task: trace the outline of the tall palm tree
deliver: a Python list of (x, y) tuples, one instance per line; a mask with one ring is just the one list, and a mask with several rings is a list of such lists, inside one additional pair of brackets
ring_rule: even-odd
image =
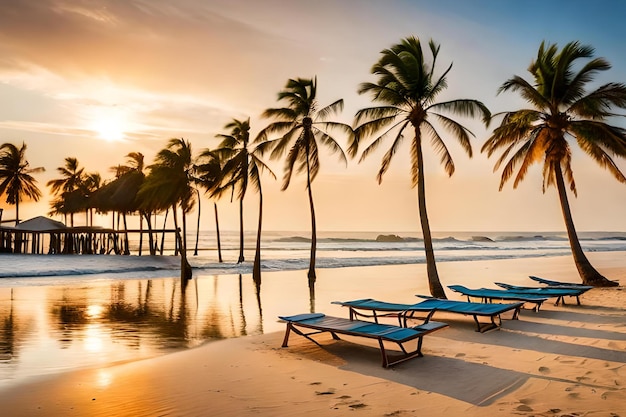
[[(540, 162), (543, 166), (543, 190), (550, 186), (556, 186), (574, 260), (583, 283), (596, 286), (615, 286), (616, 282), (608, 280), (593, 267), (586, 257), (579, 242), (571, 214), (566, 188), (566, 181), (572, 193), (577, 195), (571, 164), (572, 151), (568, 139), (574, 139), (583, 151), (621, 182), (626, 182), (626, 178), (615, 163), (613, 157), (626, 157), (626, 130), (606, 123), (607, 119), (615, 115), (612, 110), (616, 108), (626, 109), (626, 86), (622, 83), (607, 83), (587, 92), (586, 87), (598, 72), (610, 69), (610, 63), (602, 58), (593, 58), (594, 48), (571, 41), (559, 51), (556, 44), (547, 45), (542, 41), (536, 58), (528, 68), (534, 80), (534, 85), (517, 75), (510, 79), (499, 88), (499, 93), (507, 91), (517, 92), (531, 104), (532, 108), (503, 113), (502, 121), (481, 148), (490, 156), (499, 149), (503, 152), (497, 161), (494, 170), (498, 170), (504, 163), (499, 190), (515, 174), (514, 189), (521, 182), (532, 164)], [(588, 59), (577, 72), (574, 66), (582, 59)]]
[(255, 257), (253, 268), (253, 278), (260, 278), (260, 246), (262, 223), (262, 190), (260, 178), (260, 170), (266, 170), (274, 177), (273, 171), (257, 156), (257, 149), (250, 149), (249, 137), (250, 123), (249, 119), (243, 121), (234, 119), (224, 127), (230, 130), (230, 134), (221, 134), (217, 136), (222, 138), (222, 142), (215, 151), (224, 163), (222, 169), (222, 189), (231, 189), (236, 193), (240, 203), (240, 253), (238, 262), (244, 262), (243, 209), (243, 201), (250, 183), (259, 193), (259, 222), (257, 230)]
[(222, 180), (222, 164), (218, 155), (210, 149), (206, 149), (200, 153), (197, 159), (197, 163), (195, 167), (196, 175), (196, 183), (201, 187), (205, 189), (205, 193), (209, 195), (209, 197), (214, 198), (214, 210), (216, 227), (216, 231), (218, 255), (218, 262), (223, 262), (221, 250), (221, 242), (219, 224), (218, 208), (216, 200), (220, 197), (221, 193), (220, 184)]
[(74, 157), (67, 157), (65, 160), (65, 165), (57, 168), (57, 172), (61, 175), (61, 178), (51, 180), (47, 182), (47, 186), (51, 187), (52, 193), (58, 197), (51, 205), (54, 211), (65, 215), (69, 213), (70, 217), (71, 226), (74, 227), (73, 214), (78, 211), (81, 210), (77, 193), (84, 179), (84, 168), (79, 168), (78, 160)]
[(223, 188), (230, 188), (234, 194), (237, 190), (237, 197), (239, 201), (239, 223), (240, 247), (238, 263), (244, 262), (244, 233), (243, 202), (248, 185), (249, 157), (248, 147), (250, 135), (250, 123), (249, 118), (245, 121), (234, 119), (223, 127), (231, 132), (227, 134), (218, 134), (217, 137), (222, 139), (215, 152), (224, 163), (222, 170), (222, 180), (227, 186)]
[(412, 186), (417, 188), (419, 212), (425, 250), (428, 281), (431, 294), (436, 297), (447, 298), (438, 277), (426, 205), (423, 148), (423, 139), (427, 137), (438, 154), (447, 174), (451, 176), (455, 170), (454, 162), (447, 146), (433, 122), (447, 130), (468, 155), (472, 156), (470, 138), (474, 135), (465, 127), (444, 113), (473, 117), (482, 116), (486, 124), (491, 114), (482, 102), (471, 99), (458, 99), (436, 103), (437, 96), (448, 86), (446, 78), (452, 67), (452, 63), (441, 75), (435, 75), (435, 68), (440, 46), (431, 40), (428, 45), (432, 57), (430, 61), (425, 58), (420, 40), (409, 36), (390, 48), (382, 51), (379, 61), (370, 70), (378, 78), (376, 83), (367, 82), (360, 85), (358, 94), (370, 94), (374, 102), (381, 102), (382, 106), (365, 108), (357, 112), (355, 118), (355, 139), (348, 150), (351, 156), (356, 155), (361, 141), (366, 137), (376, 135), (372, 142), (362, 151), (360, 163), (380, 146), (385, 139), (390, 138), (391, 146), (383, 157), (377, 176), (379, 184), (408, 133), (412, 138), (410, 144)]
[[(311, 185), (319, 171), (320, 166), (319, 153), (319, 146), (324, 145), (333, 153), (338, 154), (340, 160), (347, 164), (347, 158), (342, 148), (329, 132), (333, 129), (338, 129), (348, 135), (350, 140), (353, 133), (352, 128), (344, 123), (326, 120), (331, 116), (343, 110), (343, 99), (337, 100), (325, 107), (320, 108), (317, 99), (317, 81), (316, 77), (312, 79), (289, 79), (284, 90), (278, 93), (278, 100), (287, 102), (287, 107), (277, 108), (271, 108), (264, 111), (263, 117), (271, 118), (276, 120), (260, 132), (255, 142), (268, 142), (271, 149), (270, 159), (277, 159), (287, 153), (284, 165), (284, 173), (282, 190), (286, 190), (289, 186), (294, 169), (298, 172), (305, 172), (311, 217), (311, 242), (310, 261), (308, 275), (309, 280), (314, 281), (316, 277), (315, 266), (317, 236), (315, 214), (312, 189)], [(269, 137), (275, 134), (282, 134), (279, 138), (270, 140)], [(269, 148), (266, 144), (262, 149)]]
[(184, 267), (182, 273), (190, 278), (191, 270), (186, 261), (186, 250), (187, 246), (186, 231), (186, 216), (192, 209), (195, 203), (196, 192), (194, 186), (195, 182), (194, 171), (195, 167), (192, 154), (191, 144), (182, 138), (174, 138), (169, 140), (166, 147), (157, 153), (154, 164), (149, 166), (150, 172), (140, 190), (138, 194), (142, 207), (151, 210), (157, 209), (164, 210), (171, 206), (176, 227), (178, 228), (177, 215), (177, 208), (181, 207), (182, 217), (182, 235), (179, 242)]
[(37, 182), (32, 175), (38, 173), (46, 171), (43, 167), (30, 168), (29, 163), (25, 158), (26, 146), (24, 142), (20, 148), (10, 143), (4, 143), (0, 148), (0, 195), (6, 194), (6, 203), (16, 206), (15, 219), (15, 225), (19, 224), (19, 204), (25, 198), (37, 201), (41, 198), (42, 194), (36, 184)]

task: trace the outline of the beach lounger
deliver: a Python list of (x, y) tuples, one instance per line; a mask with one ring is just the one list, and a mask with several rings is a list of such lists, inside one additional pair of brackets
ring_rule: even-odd
[(546, 279), (534, 276), (529, 276), (529, 278), (535, 281), (543, 284), (547, 286), (547, 288), (578, 288), (591, 289), (595, 287), (582, 284), (570, 283), (551, 280)]
[(575, 297), (578, 305), (580, 305), (580, 295), (581, 295), (593, 287), (585, 288), (575, 288), (561, 287), (557, 288), (553, 287), (534, 287), (518, 286), (499, 282), (495, 282), (495, 284), (509, 291), (524, 294), (544, 296), (550, 298), (556, 298), (556, 306), (560, 303), (565, 304), (564, 296)]
[(538, 311), (540, 308), (542, 303), (546, 301), (549, 297), (540, 296), (529, 294), (521, 294), (507, 290), (489, 289), (484, 288), (476, 289), (469, 289), (460, 285), (452, 285), (447, 287), (452, 290), (466, 296), (469, 302), (473, 298), (481, 299), (483, 303), (491, 303), (495, 300), (508, 301), (515, 301), (535, 304), (533, 310)]
[[(423, 356), (421, 349), (423, 337), (428, 334), (448, 326), (447, 324), (433, 321), (409, 328), (385, 324), (327, 316), (321, 313), (312, 313), (290, 316), (279, 316), (287, 325), (282, 347), (287, 347), (290, 334), (292, 330), (297, 334), (305, 337), (319, 346), (321, 346), (311, 335), (329, 332), (335, 340), (339, 340), (338, 334), (374, 339), (378, 340), (382, 358), (382, 366), (387, 368), (412, 358)], [(391, 342), (397, 344), (403, 354), (391, 356), (385, 347), (385, 342)], [(404, 344), (414, 340), (418, 343), (415, 350), (407, 351)], [(304, 329), (311, 329), (308, 333)]]
[[(512, 319), (517, 319), (524, 302), (505, 304), (479, 303), (430, 298), (415, 304), (404, 304), (383, 302), (371, 299), (365, 299), (342, 302), (336, 300), (332, 303), (348, 307), (351, 320), (360, 317), (372, 317), (377, 324), (379, 317), (397, 317), (401, 326), (407, 327), (407, 320), (413, 318), (416, 312), (423, 312), (427, 314), (424, 322), (429, 322), (433, 315), (438, 311), (468, 315), (472, 316), (476, 324), (478, 332), (484, 332), (501, 327), (501, 314), (509, 311), (513, 312)], [(478, 317), (487, 317), (490, 321), (486, 323), (481, 323)]]

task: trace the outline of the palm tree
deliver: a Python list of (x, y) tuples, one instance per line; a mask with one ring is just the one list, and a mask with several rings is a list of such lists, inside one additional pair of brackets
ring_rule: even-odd
[(77, 192), (79, 190), (84, 179), (84, 168), (79, 168), (78, 160), (74, 157), (67, 157), (65, 160), (65, 165), (56, 169), (62, 178), (47, 181), (47, 186), (51, 187), (52, 193), (58, 197), (52, 204), (53, 212), (60, 213), (65, 215), (70, 213), (71, 225), (73, 228), (73, 214), (81, 209)]
[[(517, 92), (531, 104), (532, 108), (503, 113), (502, 121), (482, 148), (489, 156), (502, 148), (502, 153), (496, 163), (494, 170), (498, 170), (504, 163), (499, 190), (515, 174), (514, 189), (522, 181), (531, 165), (535, 163), (543, 163), (543, 190), (553, 185), (557, 189), (574, 261), (584, 284), (598, 286), (614, 286), (618, 284), (605, 278), (590, 263), (583, 252), (576, 233), (568, 201), (566, 181), (573, 194), (577, 195), (571, 164), (572, 151), (568, 139), (574, 139), (581, 149), (622, 183), (626, 182), (626, 178), (615, 163), (613, 157), (626, 157), (626, 130), (607, 124), (605, 120), (613, 116), (612, 108), (626, 108), (626, 85), (619, 83), (606, 83), (587, 93), (585, 87), (598, 72), (610, 69), (610, 65), (604, 58), (593, 58), (594, 48), (570, 41), (559, 52), (556, 44), (550, 45), (542, 42), (535, 61), (528, 68), (534, 80), (534, 85), (516, 75), (507, 81), (499, 88), (499, 93), (507, 91)], [(573, 66), (582, 59), (589, 59), (577, 72)]]
[(182, 235), (179, 240), (179, 245), (183, 261), (182, 275), (191, 278), (191, 269), (186, 260), (187, 241), (186, 236), (186, 215), (194, 207), (196, 191), (193, 185), (195, 181), (194, 172), (195, 167), (193, 163), (191, 144), (182, 138), (173, 138), (168, 142), (167, 147), (158, 152), (154, 164), (149, 166), (150, 172), (140, 190), (138, 196), (144, 209), (153, 210), (164, 210), (171, 206), (176, 227), (178, 229), (177, 214), (177, 207), (180, 206), (182, 213)]
[(30, 168), (29, 163), (25, 158), (26, 145), (24, 144), (19, 148), (10, 143), (4, 143), (0, 148), (0, 195), (6, 194), (6, 202), (9, 204), (14, 204), (16, 208), (15, 219), (15, 225), (19, 224), (19, 204), (25, 198), (37, 201), (41, 198), (42, 194), (36, 184), (37, 182), (31, 174), (39, 173), (45, 171), (44, 167)]
[(468, 129), (443, 113), (447, 112), (458, 115), (471, 117), (482, 116), (486, 124), (491, 114), (481, 101), (469, 99), (459, 99), (442, 102), (435, 102), (437, 97), (447, 86), (446, 78), (452, 67), (452, 63), (440, 76), (435, 76), (435, 68), (440, 46), (431, 40), (428, 45), (433, 59), (429, 63), (424, 56), (420, 40), (414, 37), (408, 37), (390, 48), (382, 51), (379, 61), (372, 67), (371, 72), (378, 77), (377, 83), (363, 82), (358, 89), (359, 94), (370, 93), (374, 101), (383, 103), (383, 106), (366, 108), (358, 111), (355, 117), (355, 139), (348, 150), (351, 156), (356, 155), (360, 141), (369, 136), (377, 135), (361, 154), (359, 163), (378, 148), (386, 138), (391, 137), (391, 146), (384, 156), (377, 177), (379, 185), (394, 156), (405, 138), (405, 131), (413, 135), (410, 146), (412, 186), (417, 188), (419, 212), (425, 250), (428, 281), (431, 294), (435, 297), (447, 298), (438, 277), (426, 207), (423, 150), (423, 138), (429, 138), (442, 163), (447, 174), (451, 176), (456, 169), (448, 148), (433, 122), (443, 127), (457, 140), (463, 150), (471, 157), (472, 153), (470, 137), (474, 136)]
[[(221, 194), (220, 184), (222, 179), (222, 168), (219, 156), (213, 150), (206, 149), (200, 153), (197, 159), (197, 165), (195, 166), (196, 176), (196, 183), (201, 186), (210, 197), (217, 199)], [(217, 202), (214, 200), (214, 212), (215, 216), (218, 256), (218, 261), (222, 263), (221, 243), (219, 225), (219, 220)]]
[(223, 138), (216, 152), (224, 163), (222, 170), (222, 189), (231, 189), (234, 194), (235, 190), (240, 203), (240, 248), (239, 263), (244, 262), (243, 209), (243, 201), (247, 191), (249, 183), (259, 192), (259, 222), (257, 230), (255, 257), (253, 268), (253, 277), (256, 279), (260, 278), (260, 246), (262, 223), (262, 191), (260, 179), (260, 170), (267, 170), (274, 177), (272, 170), (259, 158), (255, 149), (249, 151), (249, 137), (250, 123), (249, 119), (242, 121), (235, 119), (224, 127), (231, 130), (230, 134), (221, 134), (216, 136)]
[[(337, 100), (326, 107), (320, 108), (317, 99), (317, 79), (298, 79), (288, 79), (284, 90), (278, 93), (278, 101), (286, 101), (288, 106), (281, 108), (271, 108), (264, 111), (263, 117), (272, 118), (276, 120), (259, 133), (256, 142), (269, 142), (269, 146), (264, 144), (262, 149), (271, 147), (270, 159), (280, 158), (287, 152), (284, 168), (282, 191), (286, 190), (289, 186), (294, 169), (298, 172), (305, 172), (311, 217), (311, 242), (310, 263), (308, 273), (309, 280), (314, 281), (316, 277), (315, 268), (316, 244), (316, 222), (312, 190), (311, 185), (319, 171), (320, 166), (319, 153), (319, 145), (324, 145), (333, 153), (338, 154), (340, 160), (347, 164), (347, 158), (342, 148), (329, 132), (332, 129), (339, 129), (351, 137), (353, 133), (351, 126), (340, 122), (327, 121), (328, 117), (339, 112), (343, 109), (343, 99)], [(269, 136), (275, 134), (282, 134), (281, 138), (268, 140)]]
[(86, 220), (86, 226), (93, 226), (93, 210), (94, 206), (92, 203), (91, 198), (97, 191), (101, 187), (102, 179), (100, 174), (96, 172), (85, 174), (83, 183), (81, 185), (81, 191), (83, 194), (85, 200)]
[[(115, 174), (115, 178), (101, 187), (93, 194), (94, 204), (99, 211), (104, 212), (114, 211), (113, 222), (115, 228), (115, 213), (118, 213), (118, 226), (120, 213), (123, 220), (124, 230), (124, 242), (125, 250), (124, 254), (130, 254), (127, 229), (128, 230), (126, 217), (127, 213), (138, 212), (149, 220), (150, 218), (150, 213), (140, 209), (139, 201), (137, 197), (138, 192), (145, 178), (144, 169), (144, 157), (142, 153), (136, 152), (132, 152), (126, 155), (126, 165), (120, 164), (110, 168)], [(154, 255), (155, 253), (150, 222), (148, 220), (149, 232), (150, 254)], [(141, 234), (139, 246), (141, 251), (143, 234)]]
[(222, 179), (226, 185), (224, 188), (231, 188), (233, 195), (237, 189), (237, 197), (239, 201), (239, 219), (240, 249), (238, 263), (244, 262), (244, 235), (243, 202), (248, 184), (249, 158), (250, 156), (248, 150), (250, 123), (249, 119), (243, 121), (234, 119), (223, 128), (231, 130), (229, 134), (219, 134), (215, 136), (222, 139), (215, 152), (224, 163), (222, 174)]

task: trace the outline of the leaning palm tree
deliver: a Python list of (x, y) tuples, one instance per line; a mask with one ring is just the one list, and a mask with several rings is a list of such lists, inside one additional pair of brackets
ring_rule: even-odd
[(262, 223), (262, 203), (263, 199), (260, 175), (260, 170), (266, 170), (274, 177), (273, 171), (257, 156), (257, 149), (249, 149), (249, 136), (250, 124), (249, 119), (242, 121), (235, 119), (224, 127), (231, 130), (230, 134), (218, 135), (223, 140), (215, 151), (224, 163), (222, 170), (222, 189), (230, 189), (237, 194), (240, 204), (240, 253), (238, 262), (244, 262), (243, 209), (243, 201), (250, 183), (259, 193), (259, 222), (257, 230), (255, 257), (253, 268), (253, 278), (260, 279), (260, 246)]
[[(585, 87), (598, 72), (608, 70), (611, 66), (604, 58), (593, 58), (594, 48), (570, 41), (560, 52), (556, 44), (550, 45), (542, 42), (536, 58), (528, 68), (534, 80), (533, 84), (516, 75), (500, 87), (499, 92), (511, 91), (517, 92), (531, 104), (532, 108), (503, 113), (502, 121), (481, 149), (490, 156), (499, 149), (502, 153), (493, 170), (497, 170), (503, 165), (500, 188), (517, 172), (513, 185), (515, 189), (522, 180), (533, 163), (543, 164), (543, 190), (550, 186), (556, 186), (574, 260), (583, 283), (595, 286), (615, 286), (616, 282), (608, 280), (593, 267), (586, 257), (579, 242), (571, 214), (566, 188), (566, 181), (572, 193), (577, 195), (571, 164), (572, 152), (568, 139), (574, 139), (581, 149), (622, 183), (626, 182), (626, 178), (615, 163), (613, 157), (626, 157), (626, 130), (606, 123), (607, 119), (614, 116), (613, 108), (626, 108), (626, 85), (619, 83), (606, 83), (587, 93)], [(588, 59), (577, 72), (574, 67), (581, 59)]]
[(217, 200), (221, 194), (220, 184), (222, 180), (222, 164), (217, 154), (210, 149), (206, 149), (200, 153), (197, 159), (197, 163), (195, 167), (196, 177), (196, 182), (200, 187), (204, 188), (207, 195), (213, 199), (216, 228), (217, 245), (218, 255), (218, 260), (221, 264), (223, 261), (221, 249), (221, 243)]
[(29, 163), (25, 158), (26, 145), (24, 144), (19, 148), (10, 143), (4, 143), (0, 148), (0, 195), (6, 194), (6, 201), (8, 204), (15, 205), (15, 225), (19, 224), (19, 204), (25, 198), (37, 201), (41, 198), (42, 194), (36, 184), (37, 182), (31, 174), (39, 173), (46, 170), (42, 167), (30, 168)]
[[(326, 120), (343, 109), (343, 99), (337, 100), (325, 107), (320, 108), (317, 99), (317, 79), (289, 79), (284, 90), (278, 93), (278, 101), (285, 101), (288, 106), (281, 108), (272, 108), (264, 111), (263, 117), (272, 118), (276, 120), (260, 132), (255, 142), (270, 142), (271, 151), (270, 158), (277, 159), (287, 153), (284, 168), (282, 190), (287, 190), (294, 170), (306, 173), (306, 185), (308, 194), (311, 217), (311, 242), (310, 261), (308, 275), (309, 280), (314, 281), (316, 277), (315, 268), (317, 235), (314, 205), (311, 184), (320, 170), (319, 146), (324, 145), (333, 153), (337, 154), (342, 162), (347, 163), (347, 159), (343, 150), (334, 137), (330, 135), (330, 130), (335, 129), (342, 131), (351, 138), (353, 132), (351, 127), (344, 123)], [(269, 137), (275, 134), (282, 134), (280, 138), (270, 140)]]
[(65, 160), (65, 165), (57, 168), (57, 172), (61, 175), (61, 178), (51, 180), (47, 182), (47, 186), (51, 187), (52, 193), (56, 195), (57, 199), (52, 203), (52, 207), (55, 212), (65, 214), (70, 214), (71, 226), (74, 227), (73, 214), (82, 209), (79, 203), (78, 192), (84, 179), (84, 168), (79, 168), (78, 160), (74, 157), (67, 157)]
[(447, 86), (446, 78), (452, 67), (452, 63), (440, 76), (435, 76), (435, 68), (440, 46), (431, 40), (428, 45), (433, 58), (429, 61), (425, 58), (420, 40), (414, 37), (408, 37), (400, 43), (382, 51), (379, 61), (372, 67), (371, 72), (379, 78), (376, 83), (367, 82), (360, 85), (359, 94), (369, 93), (373, 97), (373, 101), (383, 103), (383, 106), (366, 108), (358, 111), (355, 117), (355, 139), (348, 150), (351, 156), (356, 155), (361, 141), (366, 137), (376, 135), (372, 142), (362, 152), (359, 163), (374, 152), (386, 138), (391, 138), (391, 146), (384, 156), (376, 178), (380, 184), (394, 156), (398, 151), (407, 133), (412, 136), (410, 146), (412, 186), (417, 188), (419, 213), (424, 242), (429, 287), (432, 295), (441, 298), (446, 297), (438, 276), (426, 207), (423, 148), (423, 139), (428, 138), (438, 154), (446, 172), (450, 176), (455, 172), (455, 166), (448, 148), (433, 121), (448, 131), (471, 158), (472, 154), (470, 139), (474, 135), (465, 127), (445, 114), (445, 112), (470, 117), (482, 116), (486, 124), (491, 114), (482, 102), (471, 99), (459, 99), (441, 102), (435, 102), (436, 98)]

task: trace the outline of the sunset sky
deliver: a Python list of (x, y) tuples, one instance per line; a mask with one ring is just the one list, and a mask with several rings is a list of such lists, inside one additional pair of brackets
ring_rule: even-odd
[[(275, 98), (289, 78), (317, 76), (319, 101), (323, 106), (343, 97), (346, 106), (339, 120), (351, 124), (356, 110), (371, 105), (369, 97), (356, 94), (359, 83), (376, 80), (369, 72), (382, 51), (410, 35), (440, 43), (439, 74), (453, 62), (447, 89), (439, 99), (472, 98), (483, 101), (493, 113), (527, 107), (515, 93), (496, 94), (499, 85), (515, 74), (531, 80), (526, 70), (543, 40), (560, 45), (576, 40), (595, 47), (596, 56), (605, 57), (614, 67), (596, 78), (597, 83), (626, 82), (626, 56), (624, 52), (626, 1), (611, 1), (393, 0), (289, 0), (0, 0), (0, 143), (27, 144), (27, 157), (32, 167), (45, 166), (46, 172), (36, 177), (46, 195), (40, 203), (24, 203), (19, 207), (22, 220), (49, 212), (47, 181), (58, 176), (56, 169), (71, 155), (89, 172), (99, 172), (104, 180), (114, 177), (109, 168), (124, 162), (128, 152), (143, 152), (148, 165), (171, 137), (182, 137), (190, 141), (195, 152), (218, 145), (217, 135), (232, 118), (251, 118), (253, 136), (269, 123), (259, 117), (265, 108), (281, 106)], [(479, 149), (491, 132), (473, 120), (460, 120), (476, 134), (472, 160), (449, 141), (457, 172), (449, 179), (430, 148), (426, 148), (427, 201), (432, 231), (556, 231), (565, 230), (555, 188), (542, 193), (541, 167), (536, 165), (516, 191), (510, 183), (499, 193), (500, 172), (493, 173), (495, 158), (488, 160)], [(322, 170), (313, 185), (318, 224), (320, 231), (373, 231), (401, 233), (420, 231), (415, 190), (410, 188), (409, 158), (399, 154), (380, 186), (375, 177), (386, 146), (362, 163), (352, 159), (346, 168), (333, 155), (322, 155)], [(579, 231), (626, 231), (626, 188), (577, 149), (572, 162), (579, 198), (570, 197), (575, 223)], [(281, 181), (263, 177), (265, 230), (308, 230), (310, 222), (304, 177), (298, 177), (284, 193), (280, 191)], [(219, 203), (224, 229), (237, 229), (237, 206), (224, 199)], [(246, 201), (246, 230), (256, 228), (257, 198), (252, 193)], [(203, 229), (213, 229), (212, 212), (204, 199)], [(7, 207), (2, 197), (3, 219), (14, 218), (14, 207)], [(282, 161), (270, 161), (273, 170), (282, 177)], [(619, 166), (626, 172), (626, 161), (620, 159)], [(615, 122), (626, 128), (626, 119)]]

